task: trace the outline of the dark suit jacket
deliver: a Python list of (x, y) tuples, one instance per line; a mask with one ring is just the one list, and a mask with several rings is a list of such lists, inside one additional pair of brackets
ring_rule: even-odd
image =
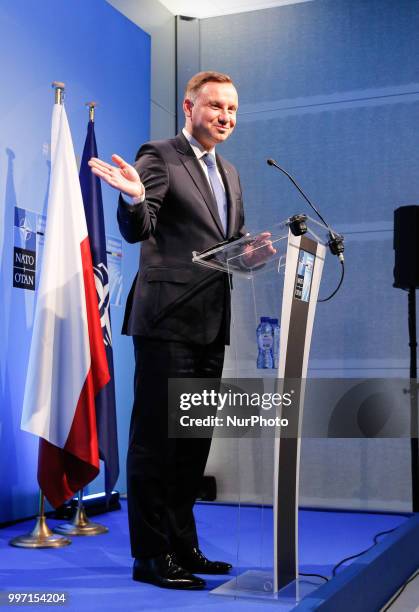
[[(180, 134), (173, 139), (146, 143), (138, 152), (135, 164), (146, 190), (146, 202), (130, 206), (120, 197), (118, 209), (118, 220), (121, 233), (129, 243), (142, 241), (139, 270), (132, 286), (127, 302), (122, 332), (126, 334), (209, 345), (221, 332), (227, 344), (229, 339), (230, 306), (228, 274), (206, 269), (192, 262), (192, 251), (202, 251), (225, 239), (213, 194), (200, 164), (184, 135)], [(244, 234), (244, 218), (240, 183), (237, 171), (229, 162), (217, 155), (217, 162), (225, 186), (228, 199), (228, 237)]]

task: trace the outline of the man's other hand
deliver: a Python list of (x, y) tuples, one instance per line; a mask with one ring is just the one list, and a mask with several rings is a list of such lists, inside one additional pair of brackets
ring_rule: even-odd
[(129, 196), (136, 198), (144, 196), (145, 190), (138, 173), (135, 168), (118, 155), (112, 154), (112, 160), (117, 165), (112, 165), (98, 158), (92, 157), (88, 163), (93, 173), (114, 188)]
[(242, 260), (246, 267), (251, 268), (265, 264), (272, 256), (276, 254), (276, 250), (269, 239), (271, 235), (270, 232), (262, 232), (253, 240), (251, 244), (247, 245), (242, 256)]

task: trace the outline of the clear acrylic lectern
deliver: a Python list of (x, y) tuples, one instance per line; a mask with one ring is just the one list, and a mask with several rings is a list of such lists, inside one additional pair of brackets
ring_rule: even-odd
[[(214, 590), (217, 594), (282, 600), (290, 606), (321, 584), (318, 580), (298, 578), (298, 502), (300, 435), (303, 415), (304, 385), (317, 300), (330, 229), (317, 221), (303, 215), (303, 234), (299, 235), (292, 218), (267, 229), (275, 254), (267, 255), (266, 234), (261, 231), (217, 246), (205, 252), (193, 254), (193, 261), (200, 265), (224, 271), (230, 275), (232, 313), (231, 338), (224, 378), (239, 388), (246, 379), (259, 379), (264, 392), (281, 390), (283, 398), (287, 392), (293, 395), (292, 406), (281, 405), (274, 409), (280, 423), (288, 422), (288, 427), (250, 427), (239, 433), (238, 454), (238, 474), (240, 481), (240, 521), (237, 562), (238, 570), (236, 577)], [(272, 369), (257, 369), (256, 329), (261, 317), (278, 318), (280, 327), (279, 362)], [(253, 504), (258, 517), (256, 523), (247, 524), (246, 511), (248, 503)], [(246, 483), (250, 480), (259, 493), (256, 500), (246, 495)]]

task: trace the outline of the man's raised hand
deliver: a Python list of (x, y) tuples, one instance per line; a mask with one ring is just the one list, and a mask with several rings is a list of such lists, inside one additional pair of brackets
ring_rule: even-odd
[(138, 198), (144, 195), (145, 190), (138, 173), (135, 168), (118, 155), (112, 154), (112, 160), (117, 165), (112, 165), (98, 158), (92, 157), (88, 163), (93, 173), (114, 188), (129, 196)]

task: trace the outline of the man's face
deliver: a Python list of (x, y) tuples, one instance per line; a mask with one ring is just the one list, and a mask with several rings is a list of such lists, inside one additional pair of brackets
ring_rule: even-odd
[(186, 128), (202, 146), (208, 149), (226, 140), (232, 132), (236, 123), (236, 116), (238, 105), (238, 96), (235, 87), (230, 83), (207, 82), (203, 85), (198, 92), (194, 101), (188, 98), (184, 100), (183, 107), (185, 112), (186, 122)]

